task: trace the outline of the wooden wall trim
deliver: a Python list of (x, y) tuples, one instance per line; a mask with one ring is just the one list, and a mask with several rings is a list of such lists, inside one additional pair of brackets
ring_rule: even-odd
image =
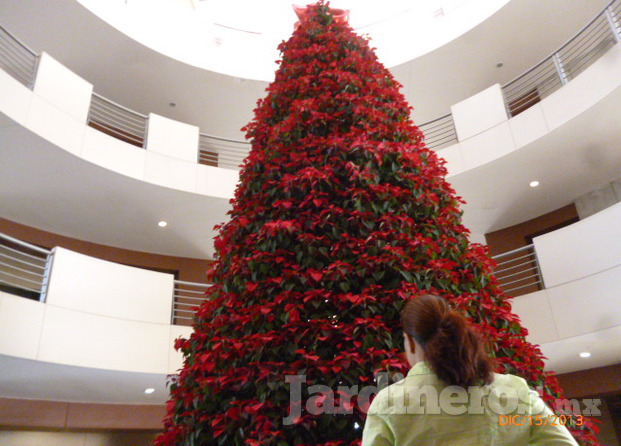
[(124, 430), (160, 430), (164, 427), (162, 421), (165, 415), (165, 405), (132, 405), (110, 404), (79, 403), (0, 398), (0, 428), (29, 428), (63, 430), (89, 429)]

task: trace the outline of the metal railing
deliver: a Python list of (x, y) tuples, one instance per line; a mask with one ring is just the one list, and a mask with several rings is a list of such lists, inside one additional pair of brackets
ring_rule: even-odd
[(4, 27), (0, 26), (0, 67), (14, 78), (27, 87), (31, 89), (33, 88), (39, 58), (38, 55), (5, 29)]
[(175, 280), (174, 285), (173, 299), (172, 318), (171, 322), (175, 325), (191, 325), (197, 308), (207, 299), (205, 292), (212, 285), (201, 283), (187, 282)]
[(205, 134), (199, 134), (199, 147), (198, 162), (202, 164), (237, 170), (241, 165), (248, 154), (250, 150), (250, 143), (243, 141), (239, 141), (218, 137), (212, 136)]
[(148, 117), (133, 111), (93, 92), (88, 115), (88, 125), (111, 136), (136, 146), (145, 148), (147, 131), (148, 125)]
[(427, 147), (436, 150), (454, 144), (458, 142), (457, 135), (452, 115), (448, 114), (429, 122), (420, 125), (419, 128), (424, 134)]
[(502, 87), (505, 100), (505, 105), (509, 116), (513, 117), (537, 103), (560, 88), (583, 71), (615, 44), (621, 40), (621, 29), (619, 25), (619, 18), (621, 14), (621, 0), (614, 0), (578, 33), (551, 55), (535, 66)]
[(0, 233), (0, 290), (12, 294), (37, 300), (43, 300), (42, 296), (46, 288), (48, 277), (51, 251), (22, 241), (7, 235)]
[(507, 294), (511, 296), (521, 295), (540, 290), (545, 288), (536, 253), (533, 244), (492, 257), (497, 264), (494, 274), (498, 281), (502, 290)]

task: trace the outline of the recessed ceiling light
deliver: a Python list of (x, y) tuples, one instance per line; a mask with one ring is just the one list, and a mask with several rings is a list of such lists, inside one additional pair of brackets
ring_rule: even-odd
[(165, 227), (169, 224), (165, 221), (160, 221), (158, 224), (159, 227)]
[(146, 388), (144, 391), (145, 394), (153, 394), (155, 391), (155, 389), (153, 388)]
[(578, 355), (582, 358), (589, 358), (591, 355), (591, 353), (589, 352), (582, 352)]
[(534, 188), (540, 185), (539, 181), (534, 180), (536, 181), (531, 181), (530, 183), (530, 187)]

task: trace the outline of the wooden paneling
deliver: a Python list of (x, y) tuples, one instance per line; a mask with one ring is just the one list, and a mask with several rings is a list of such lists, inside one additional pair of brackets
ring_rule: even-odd
[(43, 401), (0, 398), (0, 428), (37, 428), (71, 430), (83, 429), (100, 430), (161, 430), (163, 426), (162, 421), (165, 414), (165, 405), (137, 405), (103, 404)]

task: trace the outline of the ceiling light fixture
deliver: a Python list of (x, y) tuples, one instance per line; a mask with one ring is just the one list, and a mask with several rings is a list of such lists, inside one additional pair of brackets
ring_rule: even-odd
[(163, 227), (162, 228), (167, 226), (169, 224), (165, 221), (160, 221), (158, 224), (159, 227)]
[(531, 181), (529, 185), (530, 185), (530, 187), (534, 188), (540, 185), (539, 181), (534, 180), (536, 181)]
[(584, 351), (586, 352), (582, 352), (578, 355), (582, 358), (588, 358), (592, 355), (590, 354), (592, 353)]
[(146, 388), (144, 391), (145, 394), (153, 394), (155, 391), (155, 389), (153, 388)]

